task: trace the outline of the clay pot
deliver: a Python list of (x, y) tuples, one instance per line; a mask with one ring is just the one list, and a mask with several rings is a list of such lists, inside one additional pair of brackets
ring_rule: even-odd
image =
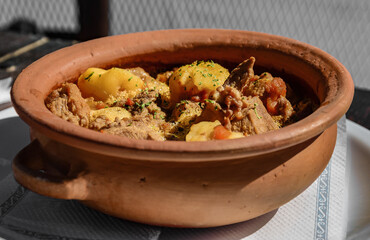
[[(312, 184), (326, 166), (332, 154), (336, 140), (336, 123), (345, 113), (349, 107), (353, 96), (354, 88), (351, 76), (342, 64), (325, 52), (307, 44), (283, 37), (247, 31), (204, 29), (189, 29), (146, 32), (107, 37), (78, 44), (59, 50), (40, 59), (25, 69), (16, 80), (12, 90), (12, 100), (17, 113), (32, 129), (33, 142), (19, 153), (13, 163), (14, 176), (19, 183), (35, 192), (47, 196), (64, 199), (76, 199), (93, 208), (111, 215), (138, 222), (156, 225), (182, 227), (212, 227), (244, 221), (274, 210), (294, 198)], [(152, 66), (157, 69), (204, 59), (237, 64), (254, 55), (257, 67), (301, 78), (319, 100), (321, 106), (308, 117), (282, 129), (241, 139), (200, 142), (159, 142), (147, 140), (137, 140), (105, 134), (74, 125), (53, 115), (44, 105), (44, 100), (54, 87), (66, 81), (75, 81), (79, 75), (89, 67), (132, 66)]]

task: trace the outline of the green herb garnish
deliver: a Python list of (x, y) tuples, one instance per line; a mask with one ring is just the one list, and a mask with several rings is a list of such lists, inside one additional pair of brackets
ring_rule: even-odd
[(86, 78), (85, 76), (85, 80), (91, 81), (90, 80), (91, 76), (95, 73), (93, 72), (91, 72)]
[(262, 117), (258, 115), (256, 108), (258, 105), (257, 103), (254, 103), (254, 111), (258, 119), (261, 119)]
[(214, 104), (215, 104), (215, 101), (210, 99), (206, 99), (203, 101), (208, 102)]

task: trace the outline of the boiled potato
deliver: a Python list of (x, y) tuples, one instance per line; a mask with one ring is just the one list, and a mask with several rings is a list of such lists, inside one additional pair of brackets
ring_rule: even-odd
[(109, 96), (113, 96), (117, 95), (119, 91), (127, 91), (129, 97), (133, 97), (144, 87), (144, 82), (137, 76), (127, 70), (118, 68), (112, 68), (108, 70), (97, 68), (89, 68), (80, 76), (77, 83), (82, 93), (83, 97), (94, 97), (95, 100), (99, 100), (103, 101), (107, 100)]
[[(101, 79), (102, 73), (103, 75), (106, 71), (106, 70), (99, 68), (89, 68), (82, 74), (81, 74), (78, 80), (77, 84), (81, 92), (81, 93), (84, 98), (91, 97), (96, 97), (96, 95), (101, 95), (98, 93), (97, 86), (98, 84)], [(100, 98), (96, 100), (101, 100)]]
[(187, 142), (194, 141), (205, 141), (212, 140), (213, 132), (215, 127), (221, 125), (221, 123), (217, 120), (213, 122), (205, 121), (200, 122), (191, 126), (190, 131), (186, 136), (186, 140)]
[[(221, 124), (218, 120), (217, 120), (213, 122), (207, 121), (203, 121), (196, 124), (192, 125), (189, 132), (186, 136), (186, 140), (187, 142), (194, 141), (205, 141), (212, 140), (216, 139), (214, 135), (215, 128), (222, 125)], [(242, 133), (238, 132), (229, 132), (227, 137), (222, 139), (232, 139), (245, 137)]]
[(201, 95), (208, 94), (215, 89), (223, 84), (229, 75), (229, 71), (221, 66), (222, 65), (217, 64), (212, 61), (197, 61), (189, 65), (185, 65), (175, 70), (171, 77), (170, 76), (169, 85), (171, 93), (171, 102), (174, 104), (178, 102), (183, 99), (188, 99), (193, 96), (197, 96)]
[(231, 132), (231, 135), (227, 138), (229, 139), (233, 139), (245, 137), (245, 135), (243, 133), (239, 132)]
[(131, 118), (131, 113), (125, 109), (120, 107), (113, 107), (109, 108), (105, 108), (97, 110), (92, 110), (90, 113), (90, 121), (94, 121), (97, 117), (104, 115), (105, 116), (111, 121), (113, 122), (117, 118), (121, 120), (121, 119), (126, 118)]

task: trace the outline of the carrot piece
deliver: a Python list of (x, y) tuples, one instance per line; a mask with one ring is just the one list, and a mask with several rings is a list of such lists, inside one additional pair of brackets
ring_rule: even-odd
[(231, 134), (231, 132), (223, 126), (221, 125), (219, 125), (215, 127), (213, 133), (213, 139), (220, 140), (229, 138), (229, 137)]
[(134, 105), (134, 103), (129, 97), (126, 102), (126, 105), (130, 106)]

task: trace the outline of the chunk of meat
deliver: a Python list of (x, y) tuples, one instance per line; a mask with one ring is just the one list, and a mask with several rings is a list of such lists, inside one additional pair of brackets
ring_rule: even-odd
[(169, 80), (174, 71), (166, 71), (166, 72), (158, 74), (156, 78), (156, 80), (167, 84), (169, 83)]
[(53, 91), (49, 95), (46, 101), (46, 105), (50, 111), (61, 118), (73, 123), (84, 127), (88, 127), (89, 121), (90, 107), (82, 96), (80, 91), (76, 84), (69, 83), (65, 83), (62, 87)]
[(259, 76), (255, 76), (252, 80), (251, 78), (250, 81), (246, 81), (241, 90), (243, 95), (248, 96), (258, 96), (263, 97), (265, 93), (266, 87), (265, 87), (267, 83), (272, 81), (273, 80), (273, 76), (269, 73), (265, 72)]
[(233, 70), (232, 71), (229, 76), (224, 83), (223, 86), (230, 86), (235, 88), (239, 90), (241, 90), (245, 83), (249, 81), (250, 79), (254, 77), (254, 72), (253, 67), (255, 62), (255, 58), (254, 57), (250, 57), (250, 58), (246, 60), (241, 63)]
[(275, 117), (274, 119), (278, 119), (277, 124), (282, 126), (286, 122), (287, 122), (294, 112), (293, 108), (290, 102), (286, 98), (287, 87), (285, 83), (282, 79), (278, 77), (274, 77), (269, 73), (264, 73), (258, 76), (248, 79), (243, 86), (241, 90), (244, 96), (259, 96), (263, 102), (269, 114)]
[(213, 100), (212, 100), (204, 102), (201, 106), (203, 107), (203, 110), (201, 114), (195, 119), (195, 123), (198, 123), (204, 121), (209, 121), (213, 122), (217, 120), (222, 124), (224, 124), (225, 114), (220, 104)]
[(133, 139), (150, 140), (162, 141), (166, 140), (164, 134), (163, 130), (166, 124), (163, 120), (155, 120), (150, 117), (146, 117), (138, 116), (129, 121), (123, 120), (119, 122), (112, 123), (106, 128), (102, 129), (101, 132), (115, 135), (128, 137)]
[(242, 132), (245, 136), (259, 134), (278, 129), (279, 128), (276, 124), (271, 116), (267, 111), (262, 102), (257, 96), (252, 98), (248, 98), (248, 107), (244, 108), (240, 113), (244, 116), (240, 119), (234, 119), (231, 123), (231, 130), (235, 132)]
[(162, 135), (157, 132), (152, 130), (145, 125), (139, 124), (135, 124), (137, 125), (127, 126), (115, 127), (102, 130), (103, 133), (107, 133), (120, 136), (123, 136), (134, 139), (149, 140), (164, 141), (165, 139)]
[(181, 102), (177, 103), (172, 112), (170, 122), (173, 122), (172, 127), (169, 133), (169, 134), (173, 140), (185, 140), (185, 137), (189, 130), (190, 130), (190, 126), (194, 123), (196, 118), (202, 113), (201, 103), (194, 102), (189, 100), (182, 100)]
[(224, 112), (224, 117), (223, 121), (221, 121), (224, 126), (229, 129), (231, 128), (230, 123), (232, 120), (237, 119), (239, 120), (244, 117), (241, 113), (242, 109), (247, 107), (249, 105), (246, 101), (246, 97), (241, 95), (240, 90), (239, 92), (236, 88), (229, 86), (222, 86), (218, 88), (217, 87), (216, 91), (212, 92), (210, 97), (216, 101), (222, 108), (223, 114)]
[(175, 108), (173, 109), (172, 114), (171, 116), (173, 120), (179, 123), (184, 127), (185, 127), (189, 126), (193, 121), (194, 123), (195, 118), (200, 115), (202, 111), (201, 107), (199, 103), (188, 100), (182, 100), (180, 103), (176, 104)]
[(102, 116), (99, 116), (92, 121), (90, 121), (89, 126), (90, 129), (99, 130), (100, 130), (107, 127), (108, 126), (112, 123), (112, 121), (104, 115), (100, 115)]
[(138, 115), (145, 116), (150, 114), (152, 115), (154, 119), (163, 119), (166, 117), (166, 113), (163, 112), (156, 102), (158, 102), (157, 95), (158, 94), (154, 91), (145, 89), (133, 99), (128, 102), (126, 102), (126, 104), (133, 115), (135, 115), (140, 116)]
[[(225, 128), (234, 132), (240, 132), (247, 136), (257, 134), (264, 133), (269, 131), (278, 129), (279, 127), (266, 109), (259, 97), (248, 97), (237, 95), (239, 94), (233, 95), (232, 99), (227, 100), (227, 97), (232, 95), (226, 95), (226, 100), (222, 100), (227, 104), (228, 108), (223, 108), (215, 101), (208, 101), (201, 115), (197, 118), (195, 122), (199, 122), (207, 120), (210, 121), (220, 121)], [(230, 87), (229, 92), (237, 91), (236, 89)], [(226, 86), (220, 95), (226, 94), (225, 92)], [(224, 99), (222, 96), (218, 99)]]

